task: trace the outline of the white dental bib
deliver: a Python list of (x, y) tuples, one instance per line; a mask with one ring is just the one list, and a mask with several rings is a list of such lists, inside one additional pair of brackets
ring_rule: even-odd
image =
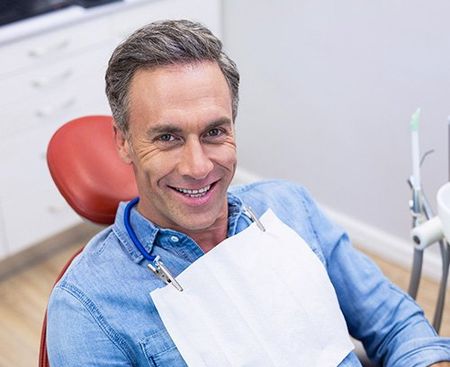
[(189, 367), (250, 367), (337, 366), (353, 349), (334, 289), (323, 265), (310, 248), (300, 236), (277, 218), (270, 209), (259, 219), (267, 231), (261, 231), (254, 223), (242, 232), (224, 241), (195, 262), (176, 278), (185, 290), (180, 292), (170, 285), (151, 292), (151, 296), (162, 320), (179, 351)]

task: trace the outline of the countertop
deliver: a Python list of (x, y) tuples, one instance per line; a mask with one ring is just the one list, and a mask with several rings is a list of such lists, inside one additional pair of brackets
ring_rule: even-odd
[(71, 6), (66, 8), (12, 23), (6, 25), (0, 26), (0, 46), (1, 46), (27, 38), (61, 27), (76, 23), (82, 22), (91, 18), (106, 15), (110, 13), (119, 11), (122, 9), (138, 5), (145, 2), (160, 1), (158, 0), (122, 0), (99, 6), (86, 9), (80, 6)]

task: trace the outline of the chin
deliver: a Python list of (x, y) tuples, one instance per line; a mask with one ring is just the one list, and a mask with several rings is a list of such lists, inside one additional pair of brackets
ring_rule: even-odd
[(187, 231), (196, 232), (204, 231), (212, 228), (221, 216), (213, 213), (206, 212), (206, 213), (199, 215), (186, 213), (178, 222), (179, 226)]

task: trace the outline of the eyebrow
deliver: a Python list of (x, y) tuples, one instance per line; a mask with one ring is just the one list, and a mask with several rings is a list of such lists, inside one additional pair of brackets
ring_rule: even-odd
[[(148, 129), (147, 134), (149, 136), (164, 134), (179, 134), (184, 131), (178, 125), (171, 123), (160, 123)], [(211, 122), (206, 125), (203, 130), (205, 131), (222, 126), (227, 125), (231, 126), (233, 124), (229, 118), (224, 117), (217, 120)]]
[(207, 125), (204, 130), (208, 130), (222, 126), (226, 125), (231, 126), (232, 124), (231, 120), (228, 118), (224, 117), (207, 124)]
[(169, 133), (175, 134), (183, 132), (182, 131), (182, 129), (174, 124), (170, 123), (162, 123), (155, 126), (153, 126), (147, 131), (147, 135), (150, 136)]

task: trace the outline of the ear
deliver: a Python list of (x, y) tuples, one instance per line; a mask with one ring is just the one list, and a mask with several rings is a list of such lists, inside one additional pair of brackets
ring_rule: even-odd
[(127, 164), (131, 164), (132, 162), (130, 145), (123, 132), (114, 124), (113, 126), (115, 143), (119, 155), (122, 161)]

